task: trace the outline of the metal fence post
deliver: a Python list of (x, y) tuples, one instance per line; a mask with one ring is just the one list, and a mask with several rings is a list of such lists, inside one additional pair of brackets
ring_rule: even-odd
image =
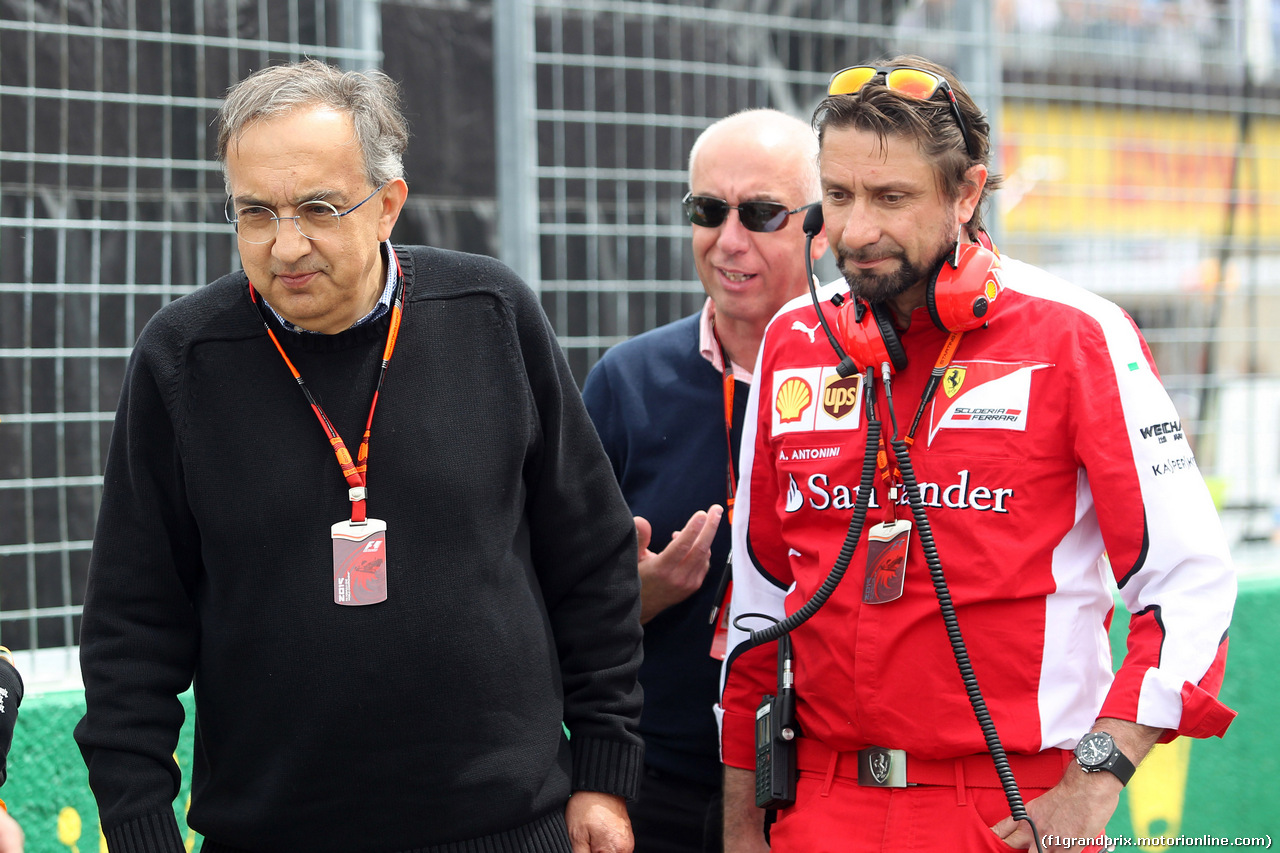
[(541, 276), (540, 249), (538, 233), (537, 146), (534, 111), (536, 106), (534, 49), (532, 33), (532, 5), (530, 0), (495, 0), (493, 5), (495, 100), (495, 130), (497, 137), (497, 163), (499, 256), (536, 291), (540, 290)]

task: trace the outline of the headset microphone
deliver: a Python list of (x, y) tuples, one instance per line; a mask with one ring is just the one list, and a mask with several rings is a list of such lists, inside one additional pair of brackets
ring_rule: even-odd
[(808, 207), (803, 223), (803, 229), (806, 235), (805, 258), (809, 290), (818, 319), (831, 346), (838, 358), (837, 372), (842, 378), (846, 378), (858, 372), (856, 364), (839, 345), (826, 320), (818, 299), (815, 285), (816, 277), (813, 273), (811, 247), (813, 239), (821, 232), (824, 224), (822, 207), (820, 203), (811, 203)]
[(808, 206), (808, 210), (803, 222), (803, 229), (805, 233), (810, 239), (815, 238), (822, 229), (824, 222), (823, 211), (820, 203), (814, 203)]

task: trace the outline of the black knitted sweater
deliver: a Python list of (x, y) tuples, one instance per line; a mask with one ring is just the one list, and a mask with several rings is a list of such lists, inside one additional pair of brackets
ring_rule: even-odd
[[(81, 652), (88, 712), (76, 730), (111, 851), (184, 851), (172, 807), (181, 780), (173, 756), (183, 712), (178, 697), (194, 679), (197, 723), (189, 824), (206, 837), (205, 852), (569, 851), (562, 810), (572, 789), (634, 795), (641, 766), (638, 597), (634, 527), (564, 359), (533, 293), (507, 268), (488, 258), (417, 247), (399, 250), (407, 291), (404, 319), (373, 422), (368, 471), (368, 514), (387, 522), (387, 601), (366, 607), (334, 604), (330, 525), (350, 517), (349, 489), (323, 431), (265, 331), (242, 273), (231, 274), (163, 308), (144, 329), (130, 362), (112, 437), (84, 610)], [(275, 333), (353, 454), (364, 428), (390, 318), (385, 317), (333, 336)]]

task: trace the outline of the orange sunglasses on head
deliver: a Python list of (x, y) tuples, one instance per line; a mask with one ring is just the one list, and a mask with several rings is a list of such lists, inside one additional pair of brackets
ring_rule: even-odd
[(859, 65), (849, 67), (835, 73), (830, 79), (828, 86), (828, 95), (843, 95), (856, 93), (877, 76), (883, 75), (886, 88), (904, 96), (923, 101), (930, 100), (940, 88), (944, 92), (960, 130), (967, 152), (971, 158), (976, 158), (972, 142), (952, 88), (944, 77), (923, 69), (908, 67), (884, 68), (866, 65)]

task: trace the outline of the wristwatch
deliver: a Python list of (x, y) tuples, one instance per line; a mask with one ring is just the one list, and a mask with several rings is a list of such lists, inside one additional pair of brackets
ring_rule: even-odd
[(1076, 761), (1084, 772), (1092, 773), (1106, 770), (1121, 780), (1122, 785), (1126, 785), (1136, 770), (1133, 762), (1119, 751), (1112, 736), (1105, 732), (1091, 732), (1080, 739), (1074, 751)]

